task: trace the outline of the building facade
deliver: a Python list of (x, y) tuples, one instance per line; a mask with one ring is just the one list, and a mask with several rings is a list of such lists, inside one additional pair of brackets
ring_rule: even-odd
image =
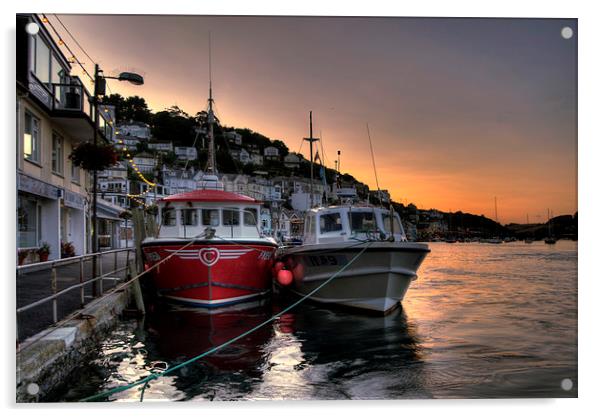
[[(70, 64), (57, 45), (43, 23), (35, 14), (17, 14), (16, 120), (17, 216), (17, 246), (21, 251), (30, 253), (26, 261), (35, 261), (35, 250), (46, 242), (50, 248), (49, 259), (59, 259), (61, 255), (61, 243), (72, 243), (77, 254), (84, 254), (88, 248), (87, 240), (89, 199), (88, 193), (89, 175), (74, 165), (68, 157), (72, 150), (80, 143), (94, 140), (93, 106), (90, 94), (80, 79), (70, 74)], [(111, 125), (104, 112), (100, 112), (98, 139), (106, 141), (113, 136)], [(24, 29), (29, 22), (37, 23), (41, 30), (35, 35), (30, 35)]]

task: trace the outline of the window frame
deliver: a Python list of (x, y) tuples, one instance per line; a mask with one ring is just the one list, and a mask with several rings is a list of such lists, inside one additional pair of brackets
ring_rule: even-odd
[[(241, 212), (239, 208), (237, 207), (225, 207), (220, 210), (221, 214), (221, 217), (222, 225), (228, 227), (240, 227), (241, 225)], [(226, 223), (225, 211), (226, 212), (233, 212), (237, 213), (236, 220), (236, 224), (234, 224), (234, 221), (235, 217), (231, 217), (231, 218), (233, 222), (232, 224)]]
[[(39, 36), (34, 36), (33, 65), (33, 73), (38, 80), (42, 83), (47, 86), (51, 85), (52, 81), (52, 59), (53, 55), (52, 50), (49, 44), (43, 39)], [(38, 61), (38, 49), (41, 41), (41, 43), (45, 46), (48, 53), (46, 71), (46, 75), (45, 73), (46, 80), (40, 78), (41, 73), (38, 73), (42, 70), (37, 67), (41, 64)]]
[[(242, 222), (243, 226), (248, 227), (258, 227), (260, 218), (260, 214), (258, 208), (256, 207), (244, 207), (242, 210)], [(255, 212), (253, 216), (255, 221), (254, 223), (247, 223), (247, 215), (251, 215), (251, 211)]]
[[(71, 182), (75, 184), (80, 185), (81, 183), (81, 171), (80, 167), (71, 162)], [(74, 174), (77, 173), (77, 175)]]
[[(180, 223), (182, 226), (189, 227), (195, 227), (199, 225), (199, 215), (198, 210), (197, 208), (193, 208), (187, 207), (189, 208), (183, 208), (179, 210), (180, 214)], [(185, 212), (193, 212), (197, 215), (195, 217), (193, 214), (193, 219), (195, 219), (194, 223), (189, 224), (185, 221), (187, 220)]]
[[(41, 163), (41, 119), (36, 116), (31, 112), (26, 109), (25, 114), (23, 137), (23, 158), (28, 161), (39, 164)], [(31, 152), (29, 158), (25, 152), (25, 141), (26, 135), (30, 135), (31, 139)], [(30, 120), (28, 124), (28, 116)]]
[[(339, 233), (339, 234), (344, 231), (343, 218), (343, 217), (340, 212), (336, 211), (337, 212), (332, 212), (328, 213), (320, 214), (318, 219), (317, 224), (319, 228), (320, 235), (327, 235), (335, 233)], [(338, 229), (332, 230), (324, 230), (322, 224), (322, 219), (327, 217), (331, 217), (332, 216), (338, 216), (338, 220), (339, 220), (337, 224), (340, 226)]]
[[(173, 227), (177, 226), (178, 219), (177, 218), (177, 212), (175, 208), (173, 207), (163, 207), (161, 210), (161, 226), (164, 227)], [(166, 212), (170, 212), (173, 213), (173, 224), (166, 224)]]
[[(202, 226), (216, 227), (220, 226), (220, 222), (221, 218), (220, 210), (217, 208), (203, 208), (205, 209), (201, 209), (201, 213), (200, 217)], [(212, 224), (211, 219), (212, 221), (211, 212), (217, 212), (216, 221), (217, 219), (217, 224)], [(205, 213), (207, 213), (209, 222), (205, 224)]]
[[(51, 169), (53, 173), (62, 176), (64, 175), (64, 137), (55, 131), (52, 131), (52, 138)], [(55, 147), (58, 142), (58, 149)], [(57, 151), (59, 152), (57, 156)]]

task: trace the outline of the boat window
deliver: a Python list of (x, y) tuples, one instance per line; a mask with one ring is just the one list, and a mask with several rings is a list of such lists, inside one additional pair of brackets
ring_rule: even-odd
[(240, 223), (240, 219), (239, 210), (235, 208), (230, 208), (232, 209), (222, 209), (222, 217), (223, 219), (222, 224), (225, 226), (238, 226)]
[(175, 226), (176, 224), (176, 212), (174, 208), (172, 207), (166, 207), (161, 210), (162, 216), (162, 225), (165, 226)]
[(248, 207), (244, 209), (243, 220), (243, 222), (245, 226), (256, 226), (258, 222), (258, 216), (257, 209), (255, 208), (250, 208)]
[(393, 218), (393, 233), (396, 234), (400, 234), (401, 232), (401, 228), (399, 222), (396, 217), (392, 217), (389, 213), (383, 213), (383, 225), (385, 233), (391, 233), (391, 221)]
[(186, 226), (197, 226), (198, 224), (198, 213), (197, 209), (184, 209), (182, 210), (181, 211), (181, 224), (182, 224)]
[(203, 209), (202, 212), (202, 222), (203, 226), (219, 226), (219, 210), (215, 209)]
[(373, 212), (363, 212), (359, 211), (350, 213), (351, 225), (352, 232), (359, 233), (373, 232), (377, 229), (376, 220)]
[(320, 216), (320, 232), (323, 233), (334, 232), (342, 230), (342, 225), (340, 213), (336, 212), (332, 213), (324, 214)]

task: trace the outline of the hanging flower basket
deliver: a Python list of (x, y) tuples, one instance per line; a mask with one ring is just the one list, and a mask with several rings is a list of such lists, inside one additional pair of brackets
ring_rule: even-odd
[(116, 164), (118, 159), (118, 155), (114, 147), (108, 144), (102, 144), (94, 145), (93, 143), (85, 142), (80, 144), (73, 150), (69, 156), (73, 163), (75, 165), (89, 171), (106, 169)]

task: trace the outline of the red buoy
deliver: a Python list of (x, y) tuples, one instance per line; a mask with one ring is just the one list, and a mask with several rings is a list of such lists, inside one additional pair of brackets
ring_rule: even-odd
[(282, 269), (278, 272), (277, 276), (277, 280), (279, 284), (283, 286), (287, 286), (291, 284), (293, 281), (293, 275), (291, 271)]

